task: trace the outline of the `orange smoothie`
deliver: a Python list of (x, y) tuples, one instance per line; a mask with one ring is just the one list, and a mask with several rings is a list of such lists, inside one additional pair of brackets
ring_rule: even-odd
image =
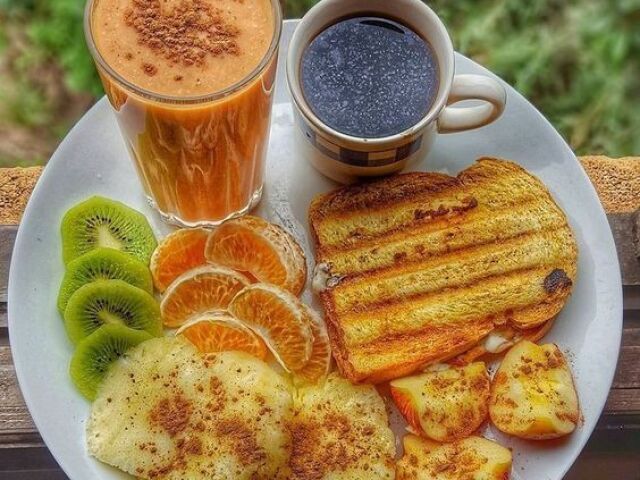
[(149, 199), (168, 220), (184, 225), (215, 225), (227, 218), (245, 213), (259, 200), (262, 187), (281, 19), (278, 0), (94, 0), (88, 7), (87, 38), (107, 93)]

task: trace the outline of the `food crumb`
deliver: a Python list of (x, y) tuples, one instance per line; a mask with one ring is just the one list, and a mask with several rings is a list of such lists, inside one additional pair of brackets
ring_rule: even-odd
[(146, 75), (153, 76), (157, 73), (158, 70), (156, 66), (152, 64), (147, 63), (143, 63), (142, 68)]

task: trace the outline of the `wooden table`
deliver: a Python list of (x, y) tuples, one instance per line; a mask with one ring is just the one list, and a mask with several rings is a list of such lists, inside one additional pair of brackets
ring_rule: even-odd
[[(634, 243), (633, 222), (640, 223), (640, 212), (630, 213), (609, 213), (608, 217), (615, 238), (623, 273), (624, 295), (624, 331), (620, 359), (613, 386), (603, 414), (587, 446), (567, 476), (565, 480), (640, 480), (640, 265), (638, 261), (639, 243)], [(12, 362), (7, 325), (7, 287), (10, 258), (18, 225), (0, 225), (0, 480), (54, 480), (67, 478), (59, 468), (43, 443), (24, 404), (17, 382)], [(0, 191), (0, 209), (15, 206), (14, 210), (19, 210), (33, 182), (25, 182), (24, 175), (19, 172), (0, 179), (0, 189), (8, 185), (18, 196), (12, 199), (11, 194)], [(2, 217), (6, 219), (19, 218), (19, 211), (14, 217), (10, 215)], [(640, 225), (635, 230), (637, 235)]]

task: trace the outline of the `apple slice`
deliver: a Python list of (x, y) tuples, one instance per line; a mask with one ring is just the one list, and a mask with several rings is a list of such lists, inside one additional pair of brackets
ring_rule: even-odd
[(489, 408), (491, 420), (497, 428), (505, 433), (527, 439), (547, 439), (560, 437), (569, 434), (575, 429), (580, 417), (578, 399), (572, 376), (564, 356), (555, 344), (538, 345), (528, 341), (521, 341), (509, 350), (496, 373), (492, 382)]
[(415, 433), (440, 442), (449, 442), (468, 436), (476, 430), (487, 417), (490, 388), (490, 381), (484, 362), (477, 362), (461, 367), (451, 367), (444, 370), (429, 372), (392, 381), (390, 384), (392, 397), (397, 406)]
[(411, 455), (420, 456), (429, 453), (442, 445), (442, 443), (412, 434), (408, 434), (403, 437), (403, 442), (404, 456)]
[(396, 468), (396, 480), (507, 480), (510, 475), (512, 460), (512, 455), (510, 450), (494, 442), (482, 437), (472, 436), (452, 443), (442, 444), (413, 435), (406, 435), (403, 439), (404, 455), (398, 462)]

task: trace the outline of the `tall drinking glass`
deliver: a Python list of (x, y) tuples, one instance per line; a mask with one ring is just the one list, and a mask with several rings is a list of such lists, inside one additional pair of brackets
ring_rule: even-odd
[(279, 0), (104, 0), (89, 0), (85, 11), (85, 30), (86, 40), (148, 200), (168, 222), (186, 226), (214, 226), (227, 219), (246, 214), (261, 198), (282, 17)]

